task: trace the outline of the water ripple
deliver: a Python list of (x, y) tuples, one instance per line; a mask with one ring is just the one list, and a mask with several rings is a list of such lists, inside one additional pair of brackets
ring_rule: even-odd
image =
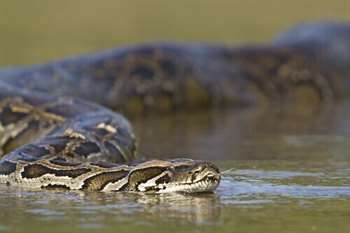
[(262, 180), (236, 180), (232, 177), (228, 176), (224, 176), (218, 189), (218, 194), (224, 201), (231, 198), (250, 197), (252, 198), (260, 195), (269, 196), (278, 196), (300, 198), (331, 198), (346, 197), (350, 197), (350, 186), (329, 186), (309, 185), (287, 184), (275, 184), (266, 182)]

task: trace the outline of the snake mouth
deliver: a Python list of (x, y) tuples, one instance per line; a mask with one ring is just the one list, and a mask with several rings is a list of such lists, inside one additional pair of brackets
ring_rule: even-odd
[(181, 193), (195, 193), (212, 192), (217, 188), (220, 182), (220, 174), (218, 173), (207, 173), (202, 179), (192, 182), (172, 182), (159, 184), (155, 187), (157, 191), (156, 193), (170, 193), (174, 192)]

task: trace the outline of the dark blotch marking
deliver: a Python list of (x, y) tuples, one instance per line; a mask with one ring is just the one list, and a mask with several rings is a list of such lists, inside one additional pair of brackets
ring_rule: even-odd
[(18, 151), (19, 156), (19, 160), (22, 161), (29, 162), (33, 162), (38, 160), (39, 159), (31, 155), (28, 155), (20, 151)]
[(74, 149), (74, 152), (81, 156), (87, 157), (88, 156), (91, 154), (98, 153), (100, 152), (100, 148), (99, 147), (96, 143), (90, 142), (84, 142), (86, 143), (81, 143), (79, 146)]
[(109, 183), (111, 182), (115, 182), (125, 177), (128, 173), (128, 171), (125, 171), (123, 170), (121, 171), (107, 172), (96, 175), (85, 180), (83, 185), (81, 189), (83, 190), (87, 190), (91, 191), (96, 190), (100, 191), (101, 190)]
[(32, 162), (35, 161), (44, 156), (50, 154), (50, 151), (47, 149), (43, 147), (38, 146), (34, 144), (29, 144), (24, 146), (16, 152), (21, 156), (19, 156), (19, 160), (28, 162)]
[(59, 184), (50, 184), (46, 186), (41, 186), (41, 188), (51, 190), (70, 190), (70, 188), (68, 186)]
[(136, 76), (140, 77), (144, 79), (152, 79), (154, 75), (154, 71), (148, 67), (144, 66), (139, 66), (134, 69), (130, 71), (130, 76)]
[(107, 150), (108, 151), (110, 155), (112, 155), (116, 162), (126, 162), (124, 157), (117, 147), (111, 143), (107, 141), (103, 143), (105, 144), (104, 145)]
[(66, 147), (66, 146), (71, 139), (70, 139), (67, 137), (53, 137), (51, 138), (47, 138), (43, 140), (40, 144), (52, 146), (50, 147), (54, 148), (55, 152), (58, 153), (62, 152)]
[(137, 186), (141, 183), (143, 183), (156, 176), (157, 176), (166, 170), (167, 170), (167, 168), (161, 167), (147, 167), (149, 168), (140, 169), (133, 171), (132, 172), (129, 176), (129, 185), (130, 189), (135, 191), (137, 190)]
[(166, 175), (162, 177), (156, 181), (156, 185), (157, 184), (169, 183), (171, 179), (172, 178), (168, 175)]
[(160, 65), (163, 70), (169, 75), (171, 76), (175, 76), (177, 71), (176, 66), (172, 61), (168, 60), (164, 60), (160, 62)]
[(23, 146), (21, 150), (20, 148), (20, 153), (21, 153), (30, 157), (32, 156), (38, 158), (42, 157), (49, 154), (50, 152), (49, 150), (43, 147), (38, 146), (33, 144), (30, 144)]
[(77, 166), (81, 164), (81, 163), (76, 162), (68, 161), (63, 158), (54, 158), (56, 159), (52, 159), (51, 158), (50, 163), (61, 166)]
[(95, 162), (90, 164), (96, 166), (103, 168), (111, 168), (120, 166), (120, 164), (116, 163), (111, 163), (102, 161), (100, 162)]
[(12, 173), (16, 170), (16, 164), (8, 161), (3, 161), (2, 163), (1, 161), (0, 168), (0, 174), (3, 175), (8, 175)]
[(28, 116), (28, 113), (16, 112), (12, 111), (10, 107), (9, 106), (5, 106), (2, 110), (0, 116), (0, 122), (5, 126), (12, 123), (15, 123), (23, 119), (27, 116)]
[[(51, 106), (45, 108), (46, 111), (58, 116), (63, 116), (67, 118), (73, 117), (77, 115), (79, 113), (84, 110), (85, 109), (83, 109), (76, 107), (71, 107), (75, 105), (79, 106), (79, 104), (76, 104), (73, 99), (72, 101), (64, 102), (62, 103), (58, 102), (58, 103)], [(81, 106), (84, 107), (84, 105)]]
[(83, 168), (67, 170), (57, 170), (44, 166), (40, 164), (32, 164), (24, 167), (24, 171), (21, 173), (23, 178), (37, 178), (42, 176), (46, 174), (52, 174), (56, 176), (66, 176), (70, 177), (75, 178), (90, 171), (92, 171), (91, 170), (87, 168)]

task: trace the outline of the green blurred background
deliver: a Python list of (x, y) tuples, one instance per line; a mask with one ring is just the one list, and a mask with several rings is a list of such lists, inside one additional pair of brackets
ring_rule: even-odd
[(191, 41), (232, 43), (241, 42), (257, 42), (270, 39), (279, 31), (287, 28), (296, 23), (311, 20), (335, 20), (343, 20), (350, 19), (350, 0), (319, 1), (313, 0), (300, 0), (288, 1), (274, 0), (256, 1), (248, 0), (244, 1), (236, 0), (179, 0), (175, 1), (155, 0), (140, 1), (130, 0), (126, 1), (118, 0), (91, 1), (83, 0), (71, 1), (33, 0), (29, 1), (17, 0), (8, 1), (0, 0), (0, 29), (1, 35), (0, 54), (0, 66), (20, 64), (40, 63), (49, 60), (81, 53), (141, 42), (158, 41)]

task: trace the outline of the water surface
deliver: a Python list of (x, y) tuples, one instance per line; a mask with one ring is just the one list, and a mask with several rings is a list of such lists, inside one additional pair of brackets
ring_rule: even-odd
[(4, 186), (0, 186), (0, 231), (53, 232), (69, 231), (74, 232), (233, 232), (346, 232), (350, 230), (350, 158), (348, 154), (350, 143), (346, 106), (339, 109), (312, 117), (302, 114), (282, 114), (262, 113), (255, 110), (233, 111), (207, 111), (190, 114), (180, 113), (164, 116), (151, 116), (132, 120), (140, 137), (141, 149), (146, 156), (157, 158), (186, 157), (210, 159), (217, 163), (223, 174), (221, 184), (215, 193), (199, 195), (182, 195), (178, 194), (162, 195), (49, 191), (34, 191)]

